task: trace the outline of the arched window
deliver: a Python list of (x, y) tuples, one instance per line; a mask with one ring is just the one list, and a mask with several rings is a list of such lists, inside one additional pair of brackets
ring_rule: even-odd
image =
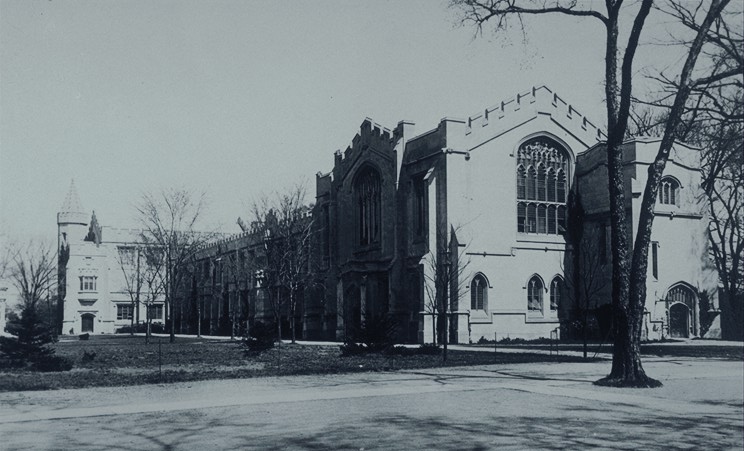
[(559, 307), (561, 302), (561, 298), (563, 290), (563, 280), (560, 276), (555, 276), (551, 282), (550, 289), (550, 311), (556, 311)]
[(366, 166), (359, 173), (356, 178), (354, 185), (354, 190), (357, 214), (357, 221), (359, 244), (363, 246), (374, 244), (379, 242), (380, 236), (381, 197), (380, 192), (380, 177), (378, 172), (370, 166)]
[(536, 275), (529, 280), (527, 288), (528, 290), (528, 311), (533, 312), (542, 312), (543, 308), (543, 284), (541, 279)]
[[(568, 179), (570, 158), (567, 151), (555, 141), (546, 137), (539, 137), (527, 141), (521, 145), (517, 153), (517, 206), (518, 232), (524, 233), (557, 234), (563, 233), (565, 229), (566, 196), (568, 188)], [(522, 200), (533, 200), (537, 203), (525, 204)]]
[(487, 291), (488, 285), (485, 277), (481, 274), (477, 274), (473, 279), (471, 283), (471, 310), (488, 310), (487, 295)]
[(679, 191), (679, 184), (674, 178), (670, 177), (663, 177), (660, 183), (658, 199), (660, 204), (665, 205), (678, 205)]

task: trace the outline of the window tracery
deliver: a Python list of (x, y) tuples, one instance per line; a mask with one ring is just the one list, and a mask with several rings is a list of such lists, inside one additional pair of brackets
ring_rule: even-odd
[(560, 234), (565, 230), (566, 216), (567, 175), (569, 171), (569, 156), (565, 149), (549, 138), (542, 137), (527, 141), (519, 148), (517, 158), (517, 207), (518, 233)]
[(379, 242), (380, 230), (381, 201), (380, 190), (380, 175), (376, 170), (369, 166), (361, 170), (356, 179), (354, 186), (357, 213), (359, 244), (363, 246), (374, 244)]

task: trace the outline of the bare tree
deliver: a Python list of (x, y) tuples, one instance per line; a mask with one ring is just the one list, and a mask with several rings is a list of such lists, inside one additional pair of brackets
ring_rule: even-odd
[[(712, 257), (719, 275), (724, 301), (730, 308), (726, 313), (732, 318), (723, 318), (736, 328), (741, 339), (744, 317), (744, 229), (744, 155), (742, 149), (744, 139), (744, 7), (740, 4), (724, 12), (705, 33), (704, 53), (711, 75), (700, 80), (691, 87), (690, 102), (685, 107), (677, 133), (680, 139), (688, 141), (701, 147), (703, 152), (703, 186), (710, 208), (709, 240)], [(694, 6), (682, 3), (670, 3), (663, 11), (684, 25), (687, 30), (699, 33), (701, 28)], [(669, 114), (668, 93), (680, 89), (677, 80), (668, 78), (663, 75), (658, 77), (663, 87), (660, 97), (643, 103), (659, 111), (661, 116)], [(678, 38), (675, 43), (686, 48), (692, 44), (688, 40)]]
[[(676, 134), (679, 139), (699, 146), (702, 150), (703, 189), (710, 207), (709, 241), (712, 258), (718, 272), (723, 295), (721, 300), (730, 307), (722, 320), (741, 336), (744, 319), (744, 304), (742, 284), (744, 277), (744, 206), (744, 155), (742, 151), (744, 144), (744, 31), (744, 8), (740, 5), (725, 12), (706, 32), (703, 53), (711, 74), (692, 86), (690, 93), (690, 101), (685, 105)], [(635, 115), (636, 134), (661, 135), (670, 112), (669, 97), (680, 88), (678, 81), (662, 74), (654, 77), (661, 87), (656, 97), (648, 100), (635, 99), (642, 106)], [(693, 4), (671, 2), (660, 10), (682, 24), (686, 30), (698, 33), (700, 29)], [(676, 38), (671, 44), (687, 48), (692, 44), (688, 39)]]
[(144, 261), (144, 266), (141, 267), (141, 275), (143, 286), (147, 289), (143, 291), (144, 298), (140, 300), (146, 305), (146, 344), (150, 342), (151, 334), (153, 311), (157, 301), (164, 295), (165, 287), (162, 282), (164, 279), (163, 274), (165, 267), (165, 261), (163, 249), (156, 246), (140, 247), (141, 255)]
[(140, 299), (144, 282), (144, 276), (141, 265), (141, 250), (139, 246), (133, 244), (127, 245), (119, 246), (117, 250), (117, 261), (122, 272), (124, 280), (124, 284), (123, 288), (130, 298), (132, 312), (130, 319), (130, 335), (133, 335), (135, 331), (135, 318), (138, 327), (139, 325), (139, 319)]
[[(648, 170), (648, 176), (641, 204), (636, 238), (633, 246), (629, 246), (631, 237), (627, 227), (625, 201), (626, 190), (623, 175), (623, 158), (621, 146), (627, 131), (632, 97), (633, 65), (640, 38), (653, 4), (653, 0), (640, 0), (623, 9), (624, 0), (604, 0), (604, 11), (595, 8), (600, 2), (580, 4), (575, 0), (538, 1), (522, 0), (453, 0), (452, 5), (461, 12), (463, 24), (474, 24), (479, 32), (487, 22), (494, 24), (497, 32), (506, 32), (513, 17), (521, 24), (524, 17), (551, 14), (560, 14), (599, 22), (605, 29), (605, 69), (604, 78), (607, 119), (607, 148), (608, 182), (610, 202), (612, 257), (612, 290), (614, 343), (612, 368), (608, 376), (598, 381), (597, 384), (636, 387), (660, 387), (660, 382), (647, 376), (641, 362), (640, 345), (643, 315), (645, 306), (648, 253), (658, 187), (675, 138), (675, 133), (692, 89), (712, 80), (734, 75), (731, 70), (714, 70), (706, 76), (695, 77), (694, 71), (711, 26), (721, 20), (729, 0), (712, 0), (706, 9), (702, 1), (692, 11), (697, 29), (691, 41), (679, 76), (673, 77), (678, 88), (669, 98), (670, 108), (658, 152)], [(619, 31), (629, 17), (632, 24), (626, 41), (621, 44)]]
[(185, 189), (164, 189), (157, 193), (145, 193), (136, 208), (142, 228), (142, 241), (145, 246), (161, 250), (162, 254), (163, 268), (159, 275), (165, 297), (165, 309), (166, 323), (169, 327), (170, 341), (175, 341), (175, 307), (182, 307), (179, 302), (182, 297), (181, 289), (188, 274), (188, 267), (194, 257), (194, 253), (200, 245), (212, 238), (212, 234), (197, 231), (197, 227), (205, 206), (205, 194), (195, 194)]
[(424, 305), (426, 313), (432, 314), (433, 344), (440, 342), (443, 346), (443, 362), (447, 360), (447, 345), (450, 339), (451, 317), (453, 310), (458, 309), (459, 303), (467, 294), (467, 270), (470, 263), (467, 252), (467, 246), (459, 243), (457, 237), (457, 232), (460, 228), (451, 227), (448, 240), (446, 230), (438, 230), (439, 239), (435, 241), (440, 244), (437, 249), (429, 252), (424, 258), (426, 271), (424, 275), (426, 299)]
[[(12, 259), (7, 268), (9, 276), (19, 293), (21, 304), (21, 317), (14, 320), (7, 326), (12, 337), (0, 337), (0, 351), (16, 363), (29, 361), (38, 366), (54, 361), (54, 350), (47, 345), (55, 340), (54, 332), (56, 323), (51, 303), (56, 273), (56, 253), (48, 243), (32, 241), (12, 253)], [(47, 302), (47, 315), (43, 315), (41, 308), (43, 301)]]
[(296, 342), (296, 321), (299, 296), (307, 285), (312, 282), (311, 259), (312, 218), (310, 214), (311, 208), (305, 204), (306, 190), (303, 184), (299, 184), (281, 193), (263, 197), (253, 204), (252, 210), (253, 222), (253, 233), (263, 237), (265, 253), (261, 270), (276, 323), (278, 335), (281, 340), (281, 324), (284, 311), (288, 310), (292, 342)]
[(231, 331), (231, 339), (234, 339), (236, 334), (240, 329), (240, 319), (247, 316), (246, 308), (242, 301), (242, 292), (247, 295), (255, 268), (255, 259), (249, 257), (247, 248), (237, 248), (228, 251), (223, 258), (226, 274), (225, 276), (229, 286), (226, 287), (228, 298), (228, 313), (230, 321)]
[(56, 255), (51, 246), (43, 242), (30, 241), (26, 246), (19, 249), (14, 253), (9, 269), (10, 278), (20, 294), (22, 305), (37, 307), (41, 301), (51, 296), (56, 272)]

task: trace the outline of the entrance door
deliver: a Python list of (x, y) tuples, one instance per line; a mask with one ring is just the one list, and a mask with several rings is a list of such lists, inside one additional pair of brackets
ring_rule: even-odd
[(674, 338), (687, 338), (689, 335), (689, 309), (685, 304), (677, 303), (671, 306), (669, 310), (669, 320), (670, 336)]
[(90, 314), (83, 314), (81, 318), (82, 320), (82, 332), (85, 333), (87, 332), (92, 333), (94, 330), (94, 315)]

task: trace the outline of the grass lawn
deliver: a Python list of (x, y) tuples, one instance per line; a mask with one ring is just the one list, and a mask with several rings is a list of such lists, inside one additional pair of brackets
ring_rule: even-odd
[[(285, 344), (256, 356), (247, 355), (240, 341), (220, 341), (189, 338), (177, 338), (175, 343), (169, 343), (167, 338), (154, 338), (153, 343), (146, 344), (142, 336), (114, 335), (110, 336), (93, 336), (87, 341), (62, 341), (54, 345), (57, 355), (71, 359), (75, 365), (70, 372), (44, 373), (15, 370), (0, 370), (0, 391), (37, 390), (102, 386), (119, 386), (152, 383), (301, 374), (320, 374), (374, 371), (394, 371), (400, 369), (437, 367), (442, 365), (441, 356), (425, 355), (401, 356), (371, 355), (341, 358), (338, 346), (293, 345)], [(576, 357), (530, 353), (528, 349), (523, 353), (494, 353), (449, 350), (447, 366), (481, 365), (503, 363), (552, 362), (578, 362), (583, 360)]]

